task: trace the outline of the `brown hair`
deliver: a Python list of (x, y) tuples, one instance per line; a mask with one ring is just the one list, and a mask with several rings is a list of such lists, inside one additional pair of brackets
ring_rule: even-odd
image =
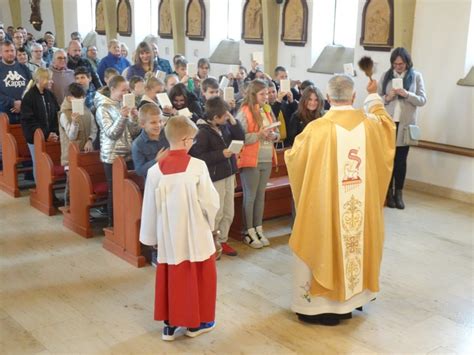
[(154, 54), (152, 49), (148, 43), (143, 41), (138, 44), (138, 45), (135, 52), (134, 61), (135, 64), (138, 65), (144, 69), (143, 64), (140, 57), (140, 54), (144, 52), (148, 52), (151, 54), (149, 66), (150, 65), (148, 72), (149, 71), (153, 69), (153, 58)]
[(217, 115), (217, 117), (221, 117), (229, 111), (229, 106), (227, 102), (222, 98), (218, 96), (210, 99), (206, 101), (205, 106), (205, 116), (207, 121), (212, 121)]
[(252, 113), (253, 117), (257, 124), (260, 129), (263, 125), (263, 119), (261, 115), (258, 107), (257, 98), (257, 93), (264, 89), (268, 88), (268, 84), (264, 81), (259, 79), (254, 79), (249, 85), (246, 91), (246, 93), (241, 106), (248, 106)]
[[(297, 114), (302, 121), (306, 124), (314, 120), (323, 116), (324, 112), (324, 98), (322, 93), (315, 85), (311, 85), (306, 87), (303, 92), (300, 100), (298, 105)], [(318, 105), (315, 111), (311, 111), (307, 109), (307, 104), (312, 94), (314, 94), (318, 101)]]
[(108, 83), (108, 87), (111, 89), (115, 89), (116, 88), (122, 83), (126, 82), (126, 80), (123, 76), (119, 75), (115, 75), (117, 76), (112, 77)]

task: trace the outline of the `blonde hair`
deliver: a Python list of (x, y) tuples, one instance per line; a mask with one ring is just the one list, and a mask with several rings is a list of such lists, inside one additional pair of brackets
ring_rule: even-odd
[(263, 119), (260, 113), (260, 109), (258, 106), (257, 97), (257, 93), (264, 89), (268, 88), (268, 84), (264, 81), (259, 79), (254, 79), (248, 86), (242, 105), (243, 106), (247, 105), (252, 113), (253, 118), (257, 124), (260, 129), (263, 125)]
[(159, 79), (154, 76), (153, 77), (153, 73), (151, 73), (152, 75), (145, 75), (145, 90), (150, 90), (156, 87), (156, 86), (160, 86), (164, 87), (164, 85), (163, 81)]
[(42, 80), (46, 79), (50, 80), (52, 77), (52, 72), (48, 69), (40, 67), (36, 69), (36, 70), (33, 74), (32, 78), (29, 82), (23, 94), (23, 96), (34, 86), (40, 82)]
[(168, 141), (175, 144), (184, 138), (189, 135), (194, 135), (198, 130), (196, 124), (188, 118), (184, 116), (172, 116), (167, 122), (165, 129), (165, 135)]
[(139, 120), (141, 124), (143, 124), (148, 120), (150, 116), (156, 115), (161, 116), (161, 111), (157, 104), (151, 103), (147, 103), (142, 106), (139, 110)]
[(120, 43), (117, 39), (113, 39), (109, 41), (108, 46), (109, 51), (113, 45), (118, 45), (120, 48)]

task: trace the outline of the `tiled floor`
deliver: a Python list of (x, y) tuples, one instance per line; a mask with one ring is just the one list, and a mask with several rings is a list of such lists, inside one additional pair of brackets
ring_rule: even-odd
[(260, 354), (267, 353), (468, 353), (474, 351), (473, 288), (473, 206), (413, 192), (406, 192), (407, 209), (403, 211), (386, 209), (386, 241), (381, 277), (381, 291), (376, 301), (365, 307), (363, 313), (354, 313), (354, 318), (336, 327), (311, 326), (299, 323), (289, 309), (291, 292), (290, 253), (287, 245), (289, 228), (287, 218), (272, 221), (265, 225), (273, 245), (262, 250), (253, 250), (239, 243), (232, 242), (239, 252), (238, 258), (223, 257), (218, 263), (217, 329), (196, 339), (181, 338), (170, 344), (160, 340), (161, 324), (152, 320), (154, 281), (154, 268), (136, 269), (103, 249), (101, 236), (86, 240), (63, 228), (61, 216), (47, 217), (30, 207), (28, 196), (14, 199), (0, 192), (0, 354), (55, 353), (159, 353), (163, 352), (250, 353)]

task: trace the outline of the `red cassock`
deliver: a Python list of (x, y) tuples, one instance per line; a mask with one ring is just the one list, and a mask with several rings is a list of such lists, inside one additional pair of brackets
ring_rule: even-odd
[[(200, 323), (214, 321), (215, 317), (216, 291), (216, 285), (217, 281), (215, 256), (211, 255), (207, 260), (196, 262), (186, 260), (174, 265), (163, 263), (158, 263), (156, 274), (154, 319), (158, 321), (168, 321), (170, 325), (194, 328), (200, 327)], [(172, 151), (160, 161), (159, 168), (164, 175), (175, 174), (186, 171), (190, 158), (185, 151)]]

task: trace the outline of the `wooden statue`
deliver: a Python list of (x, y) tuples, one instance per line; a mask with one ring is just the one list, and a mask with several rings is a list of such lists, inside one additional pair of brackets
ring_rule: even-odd
[(33, 26), (35, 30), (40, 31), (41, 31), (43, 21), (42, 21), (40, 9), (40, 0), (32, 0), (30, 1), (31, 11), (30, 22)]

